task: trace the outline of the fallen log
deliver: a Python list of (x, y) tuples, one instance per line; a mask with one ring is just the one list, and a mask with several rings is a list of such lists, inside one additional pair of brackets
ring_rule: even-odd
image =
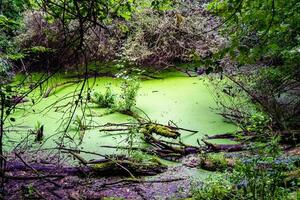
[[(92, 171), (90, 168), (86, 167), (63, 167), (51, 165), (31, 164), (30, 166), (39, 172), (46, 172), (50, 174), (53, 173), (61, 173), (64, 175), (73, 176), (80, 175), (84, 174), (89, 173)], [(26, 171), (32, 171), (32, 169), (27, 166), (23, 163), (19, 162), (7, 162), (6, 170), (7, 172)]]
[[(135, 175), (144, 176), (155, 175), (163, 172), (168, 168), (161, 164), (153, 162), (154, 163), (142, 163), (130, 160), (121, 160), (115, 161), (106, 159), (102, 160), (103, 161), (89, 163), (85, 166), (79, 167), (62, 167), (51, 165), (31, 164), (30, 166), (38, 172), (44, 172), (48, 174), (43, 176), (53, 176), (49, 174), (59, 174), (58, 177), (65, 176), (84, 176), (88, 175), (97, 176), (103, 176), (124, 175), (122, 176)], [(7, 164), (6, 171), (9, 172), (26, 171), (30, 172), (32, 170), (22, 163), (16, 162), (8, 162)], [(28, 179), (39, 179), (39, 176), (29, 176)], [(15, 179), (22, 179), (22, 177), (18, 178)], [(28, 178), (23, 177), (24, 180)]]
[(220, 151), (229, 152), (242, 151), (248, 149), (246, 148), (248, 147), (243, 144), (215, 144), (205, 141), (207, 140), (202, 139), (202, 143), (203, 141), (207, 147), (206, 150), (208, 152), (222, 152)]
[(253, 138), (257, 135), (256, 134), (255, 132), (243, 131), (236, 131), (238, 132), (230, 133), (226, 133), (211, 135), (206, 135), (206, 139), (232, 139), (230, 140), (238, 139), (238, 136), (244, 137), (245, 136)]
[(203, 157), (200, 159), (200, 163), (199, 167), (202, 169), (210, 171), (222, 171), (227, 170), (233, 168), (236, 162), (235, 160), (227, 158), (219, 159), (215, 159), (208, 157)]
[(169, 138), (173, 138), (175, 139), (179, 137), (180, 135), (181, 134), (177, 131), (166, 126), (158, 124), (154, 124), (150, 123), (145, 126), (146, 130), (149, 134), (155, 133), (155, 134), (163, 136)]
[(169, 142), (161, 140), (159, 140), (155, 138), (150, 134), (146, 132), (144, 132), (144, 139), (145, 141), (153, 146), (153, 151), (155, 151), (157, 155), (165, 159), (172, 160), (173, 160), (173, 158), (177, 159), (182, 157), (183, 156), (191, 154), (193, 154), (201, 152), (201, 148), (199, 147), (197, 147), (186, 145), (180, 142), (170, 144)]
[(206, 137), (206, 139), (235, 139), (236, 136), (232, 133), (222, 133), (224, 134), (219, 134), (208, 136), (210, 135), (205, 135)]

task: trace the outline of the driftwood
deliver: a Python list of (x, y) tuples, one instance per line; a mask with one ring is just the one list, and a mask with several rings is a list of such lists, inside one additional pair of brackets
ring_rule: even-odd
[[(103, 146), (109, 148), (118, 148), (136, 150), (151, 154), (153, 154), (165, 159), (171, 160), (175, 160), (187, 155), (191, 154), (195, 154), (201, 152), (217, 152), (224, 151), (228, 152), (245, 150), (247, 148), (242, 144), (213, 144), (208, 142), (204, 140), (205, 146), (199, 144), (199, 146), (193, 146), (184, 144), (180, 141), (176, 142), (171, 142), (160, 139), (155, 138), (154, 134), (167, 138), (171, 138), (176, 139), (180, 137), (179, 129), (181, 128), (171, 126), (148, 122), (141, 122), (137, 124), (143, 136), (144, 141), (152, 146), (143, 149), (139, 148), (116, 147), (112, 146)], [(123, 131), (130, 130), (131, 124), (108, 124), (104, 127), (113, 127), (115, 128), (100, 129), (107, 131)], [(234, 138), (234, 134), (227, 133), (225, 134), (217, 135), (208, 137), (209, 139), (222, 138)], [(198, 131), (191, 130), (183, 129), (194, 133)]]

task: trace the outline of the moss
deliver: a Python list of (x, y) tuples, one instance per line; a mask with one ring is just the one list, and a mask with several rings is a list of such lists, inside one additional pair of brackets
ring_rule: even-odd
[(114, 163), (110, 161), (108, 162), (94, 164), (92, 167), (94, 171), (95, 169), (95, 171), (107, 168), (111, 168), (115, 166), (115, 163)]
[(156, 124), (149, 124), (148, 126), (147, 124), (147, 129), (148, 129), (150, 133), (155, 133), (162, 136), (170, 138), (174, 138), (175, 139), (180, 136), (180, 133), (169, 128), (165, 126)]
[(235, 161), (231, 159), (226, 159), (223, 155), (215, 154), (210, 154), (201, 158), (201, 167), (204, 169), (211, 171), (223, 171), (227, 169), (228, 168), (233, 167)]

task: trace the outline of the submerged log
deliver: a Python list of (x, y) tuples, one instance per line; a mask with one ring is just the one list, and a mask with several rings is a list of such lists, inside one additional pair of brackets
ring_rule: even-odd
[(50, 93), (57, 88), (60, 87), (70, 84), (76, 84), (80, 82), (81, 82), (81, 80), (77, 80), (75, 81), (67, 81), (62, 83), (58, 83), (53, 86), (48, 88), (46, 92), (44, 93), (43, 98), (45, 98), (49, 97)]

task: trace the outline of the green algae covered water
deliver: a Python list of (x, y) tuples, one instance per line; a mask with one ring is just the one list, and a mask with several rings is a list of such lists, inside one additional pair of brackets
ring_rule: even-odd
[[(142, 110), (154, 121), (165, 124), (171, 121), (180, 127), (199, 131), (195, 135), (184, 131), (181, 136), (184, 143), (192, 145), (197, 145), (197, 139), (200, 139), (207, 134), (215, 134), (236, 131), (237, 127), (235, 125), (225, 122), (222, 117), (213, 110), (216, 106), (209, 89), (205, 85), (205, 77), (201, 78), (197, 77), (186, 77), (179, 74), (165, 74), (162, 79), (148, 80), (141, 81), (140, 88), (138, 92), (136, 107)], [(34, 137), (29, 130), (34, 130), (37, 124), (44, 125), (44, 133), (43, 148), (49, 148), (54, 147), (60, 144), (64, 126), (70, 118), (71, 110), (68, 110), (75, 90), (79, 90), (82, 84), (69, 84), (59, 88), (54, 91), (46, 98), (39, 97), (44, 93), (38, 88), (29, 96), (30, 101), (26, 103), (18, 105), (12, 117), (16, 119), (15, 122), (6, 123), (7, 129), (5, 140), (5, 149), (8, 151), (16, 147), (21, 141), (34, 140)], [(127, 135), (123, 133), (113, 132), (99, 132), (100, 128), (92, 128), (82, 132), (76, 130), (75, 123), (71, 122), (68, 137), (75, 139), (77, 145), (83, 150), (97, 152), (103, 154), (108, 154), (115, 153), (115, 149), (104, 148), (100, 146), (106, 145), (117, 146), (126, 144)], [(100, 108), (92, 104), (88, 104), (89, 107), (79, 106), (73, 118), (82, 116), (84, 108), (86, 111), (85, 117), (86, 121), (86, 125), (100, 126), (109, 123), (121, 123), (133, 121), (132, 117), (118, 113), (103, 115), (108, 110)], [(92, 91), (105, 91), (106, 87), (111, 87), (114, 92), (118, 93), (120, 90), (121, 79), (108, 77), (101, 77), (97, 78), (91, 78), (87, 83), (87, 88), (91, 88)], [(58, 76), (49, 81), (47, 85), (68, 81)], [(224, 140), (219, 140), (214, 142), (229, 143), (232, 141)], [(41, 144), (32, 142), (33, 147), (39, 147)], [(19, 77), (16, 82), (22, 78)]]

